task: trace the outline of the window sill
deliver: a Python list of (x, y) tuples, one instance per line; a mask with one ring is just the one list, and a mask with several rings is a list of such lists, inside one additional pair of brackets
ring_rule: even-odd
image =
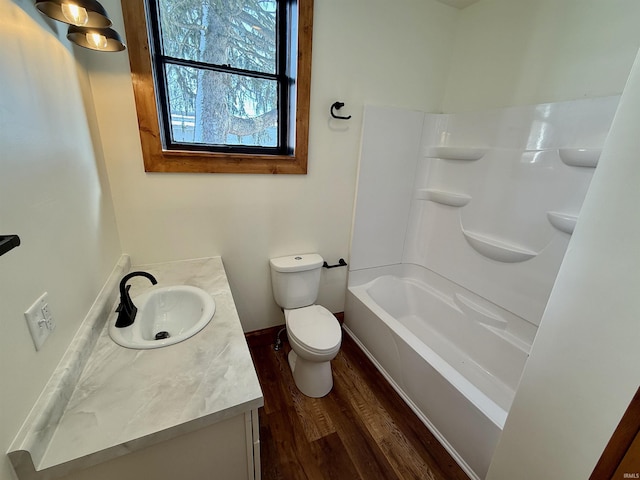
[(145, 156), (144, 162), (145, 172), (184, 173), (232, 173), (255, 174), (307, 174), (307, 161), (303, 156), (235, 154), (174, 151), (162, 151), (161, 153)]

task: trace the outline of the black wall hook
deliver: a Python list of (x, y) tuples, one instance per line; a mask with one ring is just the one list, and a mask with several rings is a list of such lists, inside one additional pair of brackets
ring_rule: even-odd
[(0, 235), (0, 255), (2, 255), (14, 248), (18, 247), (21, 243), (18, 235)]
[(340, 109), (345, 105), (344, 102), (334, 102), (331, 106), (330, 112), (332, 117), (338, 119), (346, 120), (351, 119), (351, 115), (347, 116), (344, 116), (336, 115), (333, 109), (338, 110)]

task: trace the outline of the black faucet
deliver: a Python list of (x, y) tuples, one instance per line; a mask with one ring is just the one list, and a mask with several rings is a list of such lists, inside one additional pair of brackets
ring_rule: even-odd
[(137, 308), (133, 303), (128, 293), (131, 286), (126, 284), (129, 279), (138, 276), (143, 276), (149, 279), (153, 285), (157, 284), (157, 281), (154, 276), (146, 272), (136, 271), (128, 274), (123, 277), (120, 283), (119, 289), (120, 291), (120, 304), (115, 312), (119, 312), (115, 326), (118, 328), (122, 328), (127, 327), (133, 324), (137, 313)]

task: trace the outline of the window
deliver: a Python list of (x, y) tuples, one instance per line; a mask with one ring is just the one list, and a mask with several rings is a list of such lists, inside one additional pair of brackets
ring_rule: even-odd
[(306, 173), (307, 156), (313, 0), (122, 0), (141, 140), (146, 172), (283, 173)]

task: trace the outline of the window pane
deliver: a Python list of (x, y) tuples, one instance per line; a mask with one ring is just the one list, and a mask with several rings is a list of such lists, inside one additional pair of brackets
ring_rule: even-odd
[(158, 0), (163, 51), (167, 56), (219, 65), (226, 65), (247, 70), (269, 73), (276, 73), (276, 0), (238, 0), (234, 1), (206, 0)]
[(189, 143), (211, 145), (237, 145), (271, 147), (278, 147), (277, 81), (261, 79), (182, 66), (167, 64), (165, 68), (171, 125), (171, 138), (174, 143)]

